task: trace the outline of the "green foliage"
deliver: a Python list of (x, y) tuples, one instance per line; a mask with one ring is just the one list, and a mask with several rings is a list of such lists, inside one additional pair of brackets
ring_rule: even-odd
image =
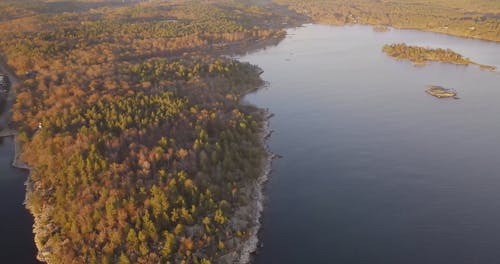
[[(133, 128), (140, 130), (153, 126), (159, 126), (166, 120), (170, 119), (176, 115), (185, 108), (186, 100), (173, 98), (173, 94), (168, 92), (148, 96), (143, 94), (139, 94), (132, 97), (125, 98), (109, 102), (103, 101), (99, 101), (94, 105), (88, 108), (81, 108), (72, 110), (72, 111), (46, 118), (43, 121), (44, 128), (43, 133), (47, 136), (51, 136), (56, 133), (66, 132), (87, 134), (91, 133), (98, 134), (107, 138), (118, 135), (123, 131)], [(104, 133), (109, 133), (109, 135), (103, 134)]]

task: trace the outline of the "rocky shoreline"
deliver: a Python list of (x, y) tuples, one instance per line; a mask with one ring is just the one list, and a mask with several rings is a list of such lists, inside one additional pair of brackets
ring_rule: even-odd
[(258, 179), (252, 187), (252, 193), (255, 194), (251, 203), (252, 213), (251, 212), (253, 225), (250, 231), (249, 238), (243, 243), (238, 263), (241, 264), (247, 264), (251, 262), (252, 256), (258, 249), (259, 238), (258, 236), (261, 225), (261, 217), (264, 207), (264, 185), (267, 181), (272, 170), (272, 161), (277, 157), (270, 150), (267, 144), (267, 140), (272, 133), (270, 126), (270, 119), (273, 115), (266, 110), (265, 113), (265, 118), (262, 131), (260, 135), (261, 143), (265, 148), (267, 154), (264, 158), (262, 172)]
[(247, 264), (251, 263), (254, 255), (257, 251), (259, 246), (259, 233), (261, 225), (261, 217), (264, 206), (264, 186), (268, 179), (272, 169), (272, 162), (277, 156), (271, 152), (267, 144), (267, 140), (273, 132), (270, 129), (269, 120), (273, 115), (267, 110), (259, 110), (264, 118), (259, 136), (260, 142), (265, 149), (266, 155), (263, 157), (261, 173), (257, 179), (253, 181), (246, 188), (246, 192), (249, 199), (250, 203), (237, 209), (231, 219), (231, 222), (235, 225), (245, 225), (250, 227), (245, 239), (239, 239), (235, 238), (234, 246), (233, 250), (217, 259), (216, 263), (223, 264)]

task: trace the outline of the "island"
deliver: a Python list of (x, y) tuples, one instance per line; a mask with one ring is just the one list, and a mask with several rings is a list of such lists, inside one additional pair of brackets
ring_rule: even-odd
[(451, 98), (458, 99), (456, 91), (439, 86), (432, 85), (428, 85), (427, 88), (426, 93), (438, 98)]
[(458, 65), (474, 65), (478, 66), (483, 69), (486, 69), (492, 71), (496, 70), (496, 67), (487, 65), (483, 65), (472, 61), (468, 58), (463, 57), (462, 55), (450, 49), (430, 48), (415, 46), (408, 45), (404, 43), (397, 43), (393, 44), (388, 44), (384, 45), (382, 51), (391, 57), (396, 59), (403, 60), (407, 60), (411, 61), (414, 65), (419, 66), (425, 66), (429, 62), (437, 62), (453, 64)]

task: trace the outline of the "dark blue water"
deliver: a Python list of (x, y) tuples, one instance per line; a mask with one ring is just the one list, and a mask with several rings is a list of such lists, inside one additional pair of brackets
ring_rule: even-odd
[[(424, 32), (396, 30), (385, 33), (373, 32), (370, 27), (335, 27), (310, 25), (302, 28), (290, 30), (287, 38), (277, 46), (240, 58), (260, 66), (265, 72), (262, 77), (269, 82), (269, 87), (255, 94), (248, 96), (247, 100), (274, 113), (270, 127), (275, 130), (269, 142), (271, 149), (284, 157), (276, 161), (266, 190), (267, 200), (263, 216), (262, 249), (256, 257), (256, 264), (326, 263), (435, 264), (492, 264), (500, 262), (500, 75), (472, 67), (434, 64), (421, 68), (386, 57), (380, 50), (384, 44), (396, 42), (451, 48), (480, 63), (500, 66), (500, 44), (491, 43)], [(424, 93), (426, 85), (439, 85), (456, 89), (461, 100), (437, 99)]]
[(25, 187), (24, 183), (29, 175), (26, 171), (12, 168), (11, 165), (14, 154), (14, 146), (12, 138), (0, 138), (0, 235), (0, 263), (17, 264), (34, 264), (39, 263), (35, 258), (36, 254), (36, 250), (32, 231), (33, 219), (23, 204), (25, 196)]

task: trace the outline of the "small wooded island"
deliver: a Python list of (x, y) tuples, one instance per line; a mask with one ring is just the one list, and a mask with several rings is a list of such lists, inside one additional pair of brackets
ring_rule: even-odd
[(403, 60), (410, 60), (414, 65), (419, 66), (425, 66), (429, 62), (437, 62), (453, 64), (458, 65), (476, 65), (481, 68), (493, 71), (497, 68), (493, 66), (479, 64), (474, 62), (458, 53), (450, 49), (435, 48), (437, 49), (415, 46), (408, 45), (404, 43), (396, 43), (394, 44), (385, 44), (382, 51), (392, 58)]

